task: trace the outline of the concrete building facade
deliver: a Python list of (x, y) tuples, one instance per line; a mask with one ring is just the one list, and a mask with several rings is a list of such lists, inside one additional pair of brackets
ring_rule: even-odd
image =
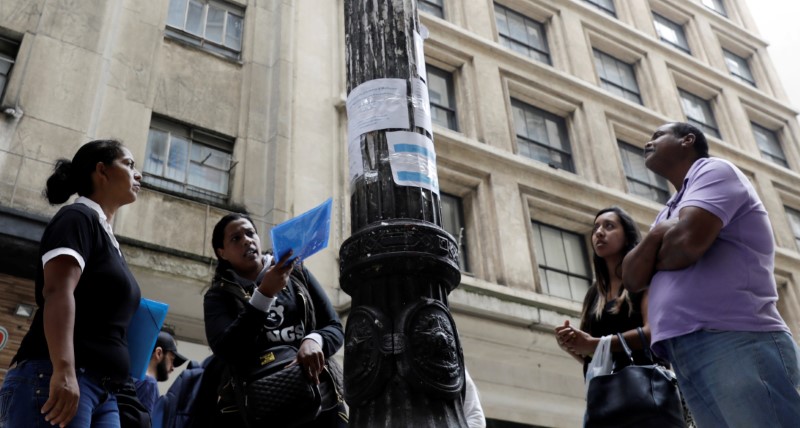
[[(592, 279), (589, 233), (595, 211), (616, 204), (631, 212), (644, 232), (673, 188), (644, 169), (641, 150), (655, 128), (666, 121), (687, 120), (703, 128), (709, 137), (712, 155), (730, 159), (750, 177), (769, 211), (778, 247), (776, 263), (781, 312), (794, 333), (800, 333), (800, 190), (800, 128), (749, 13), (741, 0), (418, 0), (420, 19), (430, 32), (425, 51), (445, 226), (461, 243), (463, 283), (450, 297), (468, 368), (478, 387), (490, 426), (573, 427), (581, 424), (584, 404), (581, 367), (559, 349), (551, 331), (566, 319), (577, 324), (583, 296)], [(97, 138), (120, 138), (131, 150), (146, 178), (138, 202), (119, 210), (112, 224), (145, 297), (170, 303), (168, 322), (195, 359), (207, 354), (202, 318), (202, 296), (214, 268), (210, 237), (213, 224), (228, 211), (248, 210), (266, 243), (272, 226), (334, 197), (330, 247), (307, 261), (345, 319), (350, 301), (338, 286), (338, 247), (349, 234), (349, 202), (343, 0), (4, 0), (0, 5), (0, 310), (0, 325), (10, 332), (0, 363), (5, 369), (28, 326), (37, 240), (57, 207), (48, 206), (40, 193), (56, 159), (71, 156), (82, 143)]]

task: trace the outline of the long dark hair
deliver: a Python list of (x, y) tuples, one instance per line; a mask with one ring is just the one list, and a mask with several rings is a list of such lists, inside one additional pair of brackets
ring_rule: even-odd
[(63, 158), (56, 161), (53, 174), (47, 180), (44, 195), (51, 205), (64, 204), (74, 192), (81, 196), (90, 196), (93, 191), (92, 175), (99, 161), (110, 166), (115, 160), (123, 155), (123, 146), (121, 142), (116, 140), (95, 140), (82, 145), (71, 160)]
[[(607, 302), (607, 296), (611, 282), (611, 274), (604, 259), (599, 256), (593, 250), (593, 257), (595, 280), (595, 289), (596, 297), (593, 299), (587, 299), (583, 312), (582, 319), (586, 320), (593, 315), (598, 321), (601, 317)], [(617, 206), (614, 206), (602, 209), (595, 214), (595, 222), (599, 216), (612, 211), (616, 214), (623, 229), (625, 241), (621, 251), (623, 258), (640, 242), (641, 236), (639, 230), (631, 216), (621, 208)], [(630, 313), (633, 310), (628, 292), (624, 288), (611, 312), (618, 313), (623, 303), (627, 303)], [(622, 260), (616, 267), (617, 271), (621, 270), (621, 266)]]
[(219, 257), (216, 250), (224, 247), (224, 237), (225, 229), (229, 223), (237, 220), (244, 219), (250, 223), (257, 234), (257, 229), (252, 219), (247, 214), (239, 213), (230, 213), (221, 218), (214, 227), (212, 234), (212, 248), (217, 258), (217, 262), (216, 273), (219, 274), (229, 269), (233, 268), (229, 262)]

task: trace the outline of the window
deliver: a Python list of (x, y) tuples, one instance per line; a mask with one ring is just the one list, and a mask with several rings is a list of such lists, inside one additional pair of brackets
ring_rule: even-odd
[(609, 14), (612, 16), (616, 17), (616, 12), (614, 2), (613, 0), (585, 0), (586, 2), (591, 4), (598, 8), (604, 12)]
[(660, 40), (681, 50), (689, 54), (691, 53), (685, 33), (682, 25), (672, 21), (658, 14), (654, 13), (653, 15), (655, 28)]
[(748, 59), (739, 56), (727, 50), (723, 49), (723, 53), (727, 67), (731, 75), (748, 84), (755, 87), (756, 85), (748, 63), (749, 63)]
[(459, 252), (459, 266), (461, 271), (468, 272), (469, 268), (466, 239), (466, 231), (464, 221), (462, 199), (442, 192), (440, 196), (442, 217), (442, 228), (453, 236), (456, 240)]
[(727, 15), (723, 0), (701, 0), (702, 4), (709, 9), (714, 11), (723, 16), (727, 17)]
[(428, 89), (432, 122), (455, 131), (458, 130), (456, 114), (456, 106), (452, 74), (438, 68), (426, 64), (428, 80)]
[(546, 36), (544, 26), (540, 23), (528, 18), (501, 5), (495, 4), (495, 16), (499, 35), (500, 43), (504, 46), (514, 51), (530, 57), (543, 63), (550, 64), (550, 55)]
[(762, 157), (776, 164), (789, 168), (787, 160), (780, 143), (777, 134), (773, 131), (751, 122), (752, 129), (758, 146), (761, 152)]
[(232, 139), (219, 137), (198, 129), (181, 125), (158, 118), (153, 118), (149, 133), (145, 159), (143, 169), (143, 182), (164, 190), (180, 193), (218, 203), (226, 203), (228, 196), (230, 170), (235, 164), (232, 159), (231, 151), (233, 144)]
[(661, 203), (666, 203), (669, 198), (669, 187), (666, 179), (652, 172), (646, 167), (642, 149), (618, 140), (620, 153), (630, 193)]
[(512, 99), (511, 103), (513, 112), (518, 152), (521, 155), (546, 163), (552, 167), (574, 172), (570, 145), (567, 134), (565, 120), (558, 116), (516, 100)]
[(213, 0), (170, 0), (168, 13), (166, 35), (194, 45), (200, 46), (209, 51), (234, 59), (239, 59), (242, 45), (244, 10), (234, 5), (225, 2)]
[(784, 207), (795, 239), (796, 245), (798, 250), (800, 250), (800, 211), (788, 207)]
[(710, 101), (699, 97), (683, 90), (679, 89), (682, 106), (688, 122), (700, 128), (705, 134), (720, 138), (718, 127), (713, 114)]
[(634, 70), (634, 66), (619, 60), (601, 51), (593, 49), (597, 70), (601, 85), (606, 90), (631, 101), (642, 104), (642, 102)]
[(2, 99), (8, 79), (12, 70), (19, 47), (19, 44), (15, 41), (0, 36), (0, 99)]
[(418, 0), (418, 9), (424, 11), (440, 18), (444, 18), (444, 0)]
[(592, 275), (590, 271), (586, 249), (585, 240), (581, 235), (565, 231), (534, 221), (533, 224), (536, 256), (538, 261), (542, 292), (549, 295), (577, 301), (582, 301), (590, 285)]

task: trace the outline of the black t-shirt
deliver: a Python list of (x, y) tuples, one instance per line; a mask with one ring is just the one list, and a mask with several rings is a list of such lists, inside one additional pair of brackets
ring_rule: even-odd
[[(599, 321), (593, 314), (589, 313), (586, 327), (589, 334), (593, 337), (600, 337), (608, 335), (616, 335), (616, 333), (622, 333), (644, 326), (641, 310), (642, 293), (635, 294), (631, 293), (630, 296), (631, 306), (625, 301), (623, 301), (617, 314), (611, 312), (616, 303), (616, 299), (607, 302)], [(614, 365), (616, 369), (627, 366), (630, 362), (627, 356), (624, 352), (613, 352)], [(633, 350), (634, 361), (638, 364), (649, 364), (650, 362), (646, 357), (643, 350)], [(587, 293), (587, 298), (592, 300), (586, 302), (590, 308), (594, 307), (595, 301), (599, 297), (595, 286), (591, 287), (593, 292)], [(636, 343), (640, 340), (637, 336)]]
[(46, 228), (41, 239), (35, 286), (35, 297), (39, 308), (14, 360), (49, 359), (48, 347), (44, 333), (43, 316), (44, 299), (43, 294), (44, 279), (41, 257), (50, 251), (59, 248), (68, 248), (81, 256), (85, 264), (74, 293), (75, 303), (74, 346), (76, 368), (84, 368), (98, 375), (111, 377), (115, 381), (127, 380), (130, 364), (127, 346), (127, 327), (140, 301), (140, 290), (125, 261), (102, 226), (98, 214), (90, 207), (80, 203), (75, 203), (64, 207), (55, 215)]

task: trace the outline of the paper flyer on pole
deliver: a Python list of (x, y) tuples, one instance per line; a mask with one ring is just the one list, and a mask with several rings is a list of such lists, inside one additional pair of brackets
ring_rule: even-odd
[(407, 81), (403, 79), (383, 78), (366, 81), (351, 91), (347, 98), (346, 104), (348, 120), (348, 141), (351, 141), (368, 132), (385, 129), (407, 129), (409, 125), (409, 119), (407, 99)]
[(436, 157), (433, 142), (426, 136), (412, 132), (400, 131), (386, 133), (390, 157), (390, 165), (395, 183), (399, 185), (420, 187), (428, 189), (439, 195), (439, 186), (436, 165)]
[(276, 226), (271, 231), (271, 238), (275, 257), (280, 260), (289, 250), (293, 251), (292, 259), (304, 260), (319, 251), (327, 247), (329, 241), (332, 203), (331, 197), (320, 205), (298, 216)]

